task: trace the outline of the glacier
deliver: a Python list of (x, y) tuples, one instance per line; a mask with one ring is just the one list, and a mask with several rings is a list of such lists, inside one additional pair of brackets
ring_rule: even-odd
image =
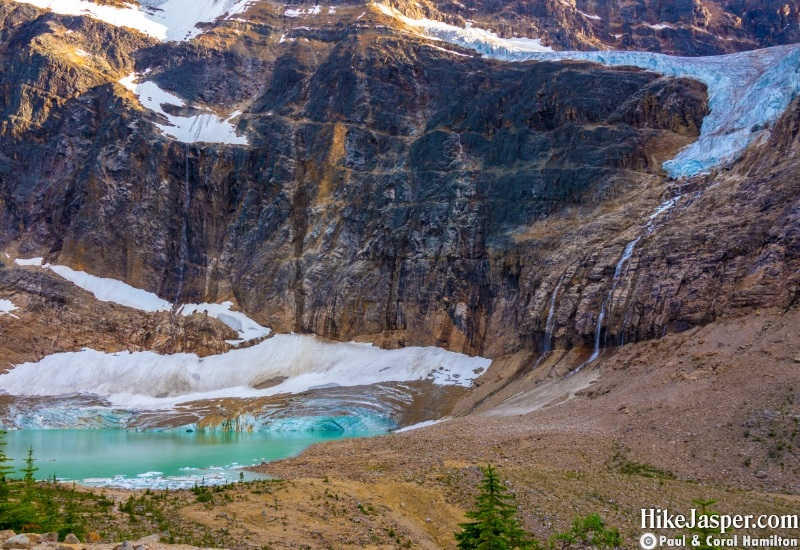
[(671, 77), (695, 79), (707, 85), (710, 112), (704, 119), (698, 140), (684, 148), (672, 159), (665, 162), (662, 167), (672, 179), (679, 179), (710, 172), (714, 168), (727, 166), (736, 161), (750, 144), (767, 139), (771, 128), (793, 99), (800, 94), (800, 45), (781, 46), (726, 55), (702, 57), (678, 57), (648, 52), (620, 51), (553, 51), (541, 45), (540, 39), (502, 38), (489, 31), (470, 26), (463, 28), (428, 19), (412, 19), (383, 4), (376, 4), (383, 13), (400, 21), (414, 32), (427, 38), (469, 48), (489, 58), (512, 62), (535, 61), (587, 61), (615, 67), (632, 66)]
[(338, 386), (312, 390), (298, 394), (286, 394), (258, 399), (240, 400), (211, 400), (188, 403), (168, 409), (146, 410), (113, 406), (109, 401), (98, 396), (73, 394), (51, 397), (17, 396), (0, 411), (0, 430), (61, 430), (65, 429), (120, 430), (143, 432), (221, 434), (225, 433), (326, 434), (333, 436), (386, 433), (396, 429), (416, 400), (426, 395), (428, 383), (411, 384), (391, 382), (351, 387)]

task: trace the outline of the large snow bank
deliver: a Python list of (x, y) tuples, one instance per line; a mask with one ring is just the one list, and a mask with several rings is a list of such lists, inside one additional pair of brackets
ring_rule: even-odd
[[(749, 144), (767, 137), (770, 128), (800, 92), (800, 45), (782, 46), (722, 56), (698, 57), (676, 57), (646, 52), (614, 51), (595, 51), (587, 52), (565, 51), (554, 52), (541, 45), (538, 39), (504, 39), (489, 31), (473, 27), (463, 28), (427, 19), (409, 19), (388, 6), (377, 4), (385, 14), (396, 18), (423, 36), (472, 49), (488, 57), (508, 61), (560, 61), (571, 60), (595, 62), (610, 66), (634, 66), (668, 76), (690, 78), (703, 82), (708, 88), (710, 113), (705, 119), (698, 140), (680, 151), (675, 158), (664, 163), (663, 167), (672, 178), (680, 178), (707, 172), (712, 168), (729, 164), (738, 159)], [(587, 93), (602, 93), (602, 90), (587, 90)]]
[(250, 0), (141, 0), (141, 7), (130, 4), (122, 8), (99, 4), (85, 0), (16, 0), (17, 2), (29, 4), (64, 15), (85, 15), (119, 27), (128, 27), (160, 40), (179, 41), (189, 40), (200, 34), (201, 29), (197, 27), (198, 23), (214, 21), (226, 15), (230, 17), (241, 12), (250, 4)]
[[(195, 400), (230, 397), (243, 398), (302, 392), (312, 389), (341, 386), (349, 387), (389, 382), (428, 380), (436, 384), (469, 386), (473, 380), (487, 369), (491, 361), (480, 357), (470, 357), (436, 348), (411, 347), (395, 350), (385, 350), (364, 344), (328, 342), (313, 336), (291, 334), (275, 336), (255, 346), (204, 358), (191, 354), (160, 355), (152, 352), (120, 353), (110, 354), (88, 349), (80, 352), (53, 354), (36, 363), (21, 364), (0, 377), (0, 388), (12, 395), (29, 396), (55, 396), (91, 394), (107, 399), (112, 406), (146, 410), (165, 408)], [(257, 387), (278, 381), (277, 385), (261, 389)]]

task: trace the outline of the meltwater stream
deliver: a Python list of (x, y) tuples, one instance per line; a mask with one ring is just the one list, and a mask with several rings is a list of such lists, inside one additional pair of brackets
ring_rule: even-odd
[(376, 435), (383, 432), (297, 432), (213, 433), (178, 431), (156, 432), (135, 432), (123, 430), (104, 429), (100, 430), (20, 430), (7, 432), (5, 453), (14, 459), (13, 466), (18, 469), (24, 466), (23, 460), (30, 447), (34, 450), (38, 478), (44, 479), (52, 476), (86, 485), (135, 489), (168, 489), (190, 488), (196, 485), (219, 485), (239, 481), (241, 472), (246, 480), (262, 477), (241, 468), (297, 455), (311, 444), (349, 437), (361, 437)]

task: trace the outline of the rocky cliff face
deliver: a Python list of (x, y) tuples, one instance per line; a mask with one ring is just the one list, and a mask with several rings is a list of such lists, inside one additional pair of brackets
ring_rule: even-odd
[[(345, 3), (309, 22), (289, 15), (284, 5), (259, 2), (241, 20), (222, 21), (190, 43), (163, 43), (86, 18), (53, 15), (9, 0), (1, 0), (0, 93), (4, 107), (0, 143), (0, 246), (17, 257), (36, 256), (143, 287), (175, 302), (231, 300), (264, 325), (341, 340), (361, 339), (387, 346), (432, 345), (491, 357), (552, 346), (585, 347), (651, 338), (707, 322), (722, 314), (759, 307), (788, 307), (797, 300), (791, 288), (796, 267), (796, 195), (786, 162), (755, 152), (732, 171), (670, 185), (660, 164), (696, 138), (707, 110), (706, 87), (692, 80), (667, 78), (634, 68), (608, 68), (577, 62), (506, 64), (463, 54), (408, 34), (369, 6)], [(711, 4), (618, 6), (613, 3), (558, 7), (566, 19), (553, 18), (554, 4), (464, 4), (474, 21), (507, 20), (506, 34), (539, 18), (563, 29), (553, 46), (582, 48), (603, 44), (609, 30), (592, 30), (603, 21), (630, 27), (642, 12), (654, 21), (697, 25), (730, 19)], [(165, 110), (186, 117), (201, 107), (221, 113), (242, 112), (235, 126), (250, 144), (181, 143), (163, 135), (153, 123), (165, 123), (117, 81), (134, 70), (190, 104)], [(676, 33), (673, 41), (643, 42), (639, 24), (623, 47), (692, 53), (723, 51)], [(740, 23), (731, 50), (788, 40), (796, 22), (781, 36)], [(427, 3), (416, 9), (431, 17), (458, 18), (461, 6)], [(795, 151), (789, 114), (772, 136), (787, 151)], [(601, 16), (584, 20), (578, 32), (576, 10)]]

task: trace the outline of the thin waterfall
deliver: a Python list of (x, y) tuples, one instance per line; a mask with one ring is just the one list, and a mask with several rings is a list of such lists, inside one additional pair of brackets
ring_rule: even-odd
[[(623, 269), (632, 255), (636, 245), (640, 239), (640, 237), (628, 243), (615, 267), (614, 275), (612, 279), (611, 287), (602, 302), (599, 314), (596, 321), (594, 340), (594, 349), (592, 354), (589, 359), (581, 364), (566, 376), (570, 376), (578, 372), (586, 365), (591, 363), (599, 357), (601, 353), (601, 337), (603, 321), (605, 320), (607, 306), (609, 306), (609, 314), (613, 312), (614, 303), (613, 298), (619, 282), (623, 274)], [(606, 339), (608, 334), (608, 329), (606, 333)], [(627, 268), (624, 273), (627, 274)]]
[[(583, 367), (597, 359), (601, 353), (601, 335), (603, 322), (607, 315), (607, 307), (608, 305), (609, 326), (614, 311), (618, 304), (614, 302), (614, 294), (623, 275), (627, 275), (629, 266), (628, 262), (632, 256), (636, 246), (643, 235), (641, 235), (627, 244), (616, 266), (610, 289), (602, 302), (600, 311), (596, 323), (594, 338), (594, 350), (589, 359), (581, 364), (566, 376), (570, 376), (580, 371)], [(644, 235), (649, 235), (653, 233), (656, 227), (656, 220), (663, 214), (670, 211), (680, 200), (685, 195), (681, 194), (664, 201), (648, 216)], [(624, 330), (628, 320), (628, 316), (626, 312), (621, 329), (622, 339), (624, 343)], [(607, 347), (608, 328), (604, 340), (604, 347)]]
[(557, 283), (552, 293), (549, 306), (549, 311), (545, 327), (544, 339), (542, 349), (542, 355), (543, 357), (551, 351), (552, 347), (553, 330), (555, 325), (555, 306), (558, 292), (564, 278), (564, 274), (562, 274)]
[[(623, 275), (627, 275), (630, 266), (629, 261), (637, 244), (641, 237), (638, 237), (627, 244), (620, 259), (617, 263), (610, 291), (606, 300), (609, 304), (608, 313), (609, 321), (608, 325), (612, 325), (613, 314), (619, 303), (614, 301), (614, 296)], [(609, 331), (607, 329), (605, 337), (604, 346), (607, 347), (608, 341), (608, 335)], [(596, 333), (596, 339), (600, 336)]]
[(179, 304), (182, 293), (186, 268), (188, 252), (188, 222), (190, 202), (189, 171), (189, 145), (187, 144), (185, 148), (184, 184), (183, 211), (183, 217), (181, 233), (180, 254), (179, 277), (176, 294), (174, 301), (175, 304)]
[(562, 274), (557, 283), (551, 295), (548, 315), (545, 326), (545, 331), (541, 354), (530, 369), (531, 371), (535, 370), (550, 353), (552, 350), (552, 346), (553, 330), (555, 326), (555, 308), (557, 295), (563, 281), (565, 274)]

